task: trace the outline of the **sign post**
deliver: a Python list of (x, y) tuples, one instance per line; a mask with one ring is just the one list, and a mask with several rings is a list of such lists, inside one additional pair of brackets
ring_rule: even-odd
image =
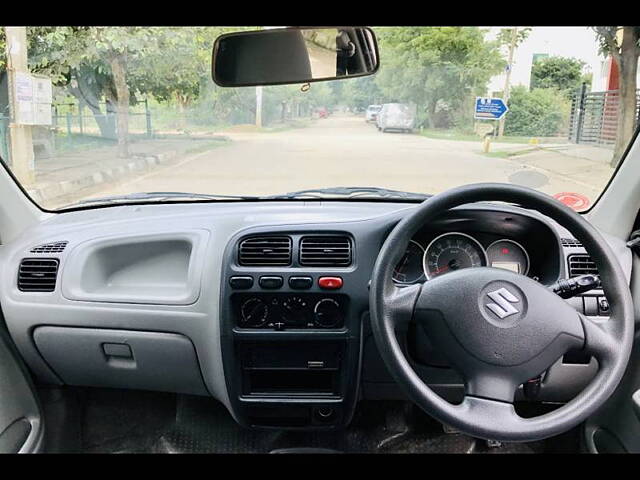
[(13, 172), (22, 183), (28, 185), (35, 181), (33, 145), (31, 127), (21, 122), (25, 117), (29, 118), (30, 112), (26, 105), (32, 100), (33, 91), (28, 72), (27, 59), (27, 46), (26, 27), (5, 27), (6, 40), (7, 70), (9, 85), (9, 100), (11, 121), (9, 127), (11, 164)]
[[(500, 121), (509, 110), (503, 99), (499, 98), (481, 97), (477, 97), (475, 103), (474, 118), (478, 120), (493, 120)], [(492, 134), (494, 133), (495, 128), (487, 126), (488, 128), (483, 129), (477, 128), (477, 131), (482, 134), (481, 130), (485, 130), (483, 141), (483, 152), (489, 154)]]
[(482, 120), (501, 120), (509, 110), (502, 98), (480, 97), (476, 97), (474, 118)]
[(9, 81), (9, 99), (11, 122), (9, 126), (10, 132), (10, 149), (12, 170), (22, 183), (28, 185), (35, 181), (35, 171), (33, 145), (33, 132), (31, 126), (38, 125), (51, 125), (52, 121), (51, 105), (52, 101), (52, 83), (50, 78), (43, 76), (29, 74), (27, 60), (27, 46), (26, 27), (5, 27), (6, 38), (7, 70)]

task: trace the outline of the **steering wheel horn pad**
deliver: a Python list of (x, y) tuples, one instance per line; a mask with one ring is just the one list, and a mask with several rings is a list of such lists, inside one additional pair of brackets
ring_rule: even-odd
[[(467, 394), (512, 403), (517, 386), (538, 375), (571, 348), (581, 348), (584, 344), (584, 332), (578, 313), (559, 297), (529, 278), (504, 270), (486, 267), (478, 267), (449, 273), (424, 283), (414, 309), (414, 319), (467, 380)], [(500, 382), (486, 382), (491, 377), (498, 378)], [(554, 316), (548, 314), (550, 306), (554, 309)]]
[[(457, 187), (427, 199), (398, 223), (385, 240), (374, 266), (369, 295), (371, 326), (378, 349), (390, 373), (409, 398), (431, 416), (474, 437), (515, 442), (539, 440), (562, 433), (576, 426), (597, 410), (611, 395), (623, 376), (630, 356), (634, 333), (633, 305), (627, 280), (614, 253), (600, 233), (581, 216), (548, 195), (529, 188), (506, 184), (485, 183)], [(610, 319), (604, 323), (595, 322), (574, 310), (568, 303), (532, 279), (506, 270), (486, 267), (470, 268), (444, 274), (419, 285), (398, 288), (392, 281), (393, 268), (401, 258), (409, 242), (418, 230), (453, 208), (471, 203), (491, 201), (507, 202), (538, 211), (567, 228), (582, 243), (596, 264), (610, 308)], [(567, 351), (578, 347), (598, 360), (598, 371), (590, 383), (575, 398), (550, 413), (527, 419), (518, 416), (512, 403), (518, 386), (545, 371)], [(435, 393), (414, 371), (397, 339), (398, 327), (414, 320), (465, 379), (465, 397), (460, 405), (451, 404)]]

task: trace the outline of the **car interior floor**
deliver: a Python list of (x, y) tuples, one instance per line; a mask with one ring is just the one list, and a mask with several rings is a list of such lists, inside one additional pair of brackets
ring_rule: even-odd
[(46, 453), (295, 453), (312, 452), (345, 453), (562, 453), (578, 451), (578, 434), (575, 430), (549, 440), (530, 443), (509, 443), (487, 442), (449, 430), (408, 402), (396, 401), (360, 401), (350, 426), (335, 431), (251, 430), (238, 425), (223, 405), (214, 398), (177, 394), (129, 390), (65, 387), (40, 389), (40, 396), (45, 414), (46, 428)]

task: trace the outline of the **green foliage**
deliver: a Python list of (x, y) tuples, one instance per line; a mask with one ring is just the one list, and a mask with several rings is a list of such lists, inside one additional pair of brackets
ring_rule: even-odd
[[(112, 103), (119, 101), (112, 71), (114, 62), (120, 62), (126, 73), (126, 84), (132, 106), (143, 97), (149, 98), (155, 113), (163, 108), (174, 117), (187, 116), (198, 125), (219, 125), (254, 122), (256, 103), (255, 87), (227, 89), (216, 86), (211, 79), (211, 49), (217, 35), (239, 28), (206, 27), (28, 27), (30, 70), (51, 76), (60, 94), (103, 105), (105, 100)], [(474, 27), (429, 27), (391, 28), (375, 28), (378, 35), (382, 68), (376, 76), (324, 83), (313, 83), (308, 91), (302, 92), (299, 85), (264, 87), (263, 92), (263, 122), (267, 125), (279, 122), (283, 116), (309, 115), (314, 108), (342, 106), (362, 110), (372, 103), (402, 102), (417, 104), (418, 122), (430, 127), (453, 127), (462, 132), (471, 127), (474, 96), (485, 94), (490, 78), (504, 69), (505, 62), (499, 48), (508, 36), (509, 28), (495, 41), (487, 41), (484, 30)], [(530, 29), (523, 28), (518, 30), (518, 43), (525, 39)]]
[(505, 127), (505, 135), (539, 136), (553, 136), (559, 134), (567, 125), (570, 108), (570, 103), (556, 88), (540, 88), (529, 91), (523, 86), (515, 86), (511, 91), (509, 102), (509, 111), (506, 118)]
[(541, 59), (534, 63), (532, 67), (531, 78), (531, 89), (542, 88), (555, 88), (561, 92), (569, 98), (585, 79), (582, 73), (585, 63), (578, 59), (556, 56)]
[(0, 28), (0, 77), (6, 70), (6, 40), (4, 28)]
[(531, 27), (511, 27), (509, 28), (502, 28), (498, 34), (497, 39), (500, 45), (504, 45), (507, 46), (511, 44), (513, 40), (513, 29), (517, 28), (515, 46), (519, 46), (523, 41), (527, 39), (532, 30)]
[(382, 65), (376, 82), (382, 93), (383, 101), (397, 101), (417, 104), (418, 123), (425, 123), (430, 127), (435, 126), (438, 112), (449, 112), (452, 123), (457, 126), (464, 120), (470, 121), (470, 109), (474, 96), (484, 93), (489, 79), (504, 68), (505, 63), (500, 54), (497, 42), (485, 41), (483, 30), (473, 27), (415, 27), (413, 28), (398, 28), (376, 29), (380, 42)]

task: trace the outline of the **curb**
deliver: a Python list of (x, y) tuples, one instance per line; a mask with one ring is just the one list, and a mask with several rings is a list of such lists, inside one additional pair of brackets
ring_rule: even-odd
[(138, 173), (149, 170), (157, 166), (165, 165), (178, 157), (178, 151), (175, 150), (155, 155), (145, 155), (135, 156), (125, 164), (89, 174), (85, 176), (70, 180), (53, 183), (32, 189), (27, 189), (27, 192), (36, 203), (39, 203), (75, 192), (80, 189), (86, 188), (105, 183), (112, 182), (122, 179), (132, 173)]

